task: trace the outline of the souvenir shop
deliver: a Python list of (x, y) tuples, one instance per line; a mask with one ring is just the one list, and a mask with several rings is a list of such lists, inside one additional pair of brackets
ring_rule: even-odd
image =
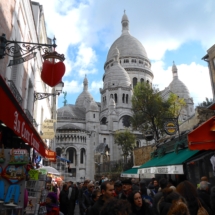
[(40, 207), (40, 203), (45, 200), (47, 194), (46, 187), (47, 180), (50, 180), (50, 177), (47, 177), (47, 174), (43, 174), (36, 170), (35, 156), (40, 156), (49, 160), (50, 161), (56, 161), (56, 153), (50, 150), (48, 150), (46, 145), (19, 104), (14, 96), (1, 76), (0, 77), (0, 96), (1, 100), (0, 111), (0, 215), (9, 215), (38, 214), (46, 214), (44, 207)]

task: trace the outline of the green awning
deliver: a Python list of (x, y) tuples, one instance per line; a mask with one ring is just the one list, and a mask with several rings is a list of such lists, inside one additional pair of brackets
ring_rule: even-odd
[(163, 166), (177, 165), (182, 164), (191, 157), (198, 153), (199, 151), (200, 150), (196, 150), (182, 149), (184, 150), (179, 150), (177, 154), (174, 152), (169, 153), (160, 158), (157, 157), (147, 162), (139, 167), (139, 169), (146, 168), (150, 167)]
[(134, 168), (132, 168), (121, 173), (121, 177), (135, 178), (139, 178), (139, 176), (138, 172), (139, 166), (138, 168), (136, 167)]

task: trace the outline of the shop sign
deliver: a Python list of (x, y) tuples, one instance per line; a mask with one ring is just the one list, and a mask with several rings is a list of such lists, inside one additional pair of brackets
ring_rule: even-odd
[(140, 178), (143, 179), (148, 179), (155, 178), (155, 174), (149, 173), (143, 173), (145, 174), (140, 174)]
[(132, 178), (139, 178), (139, 174), (123, 174), (122, 172), (121, 177)]
[(177, 133), (178, 127), (177, 122), (173, 121), (168, 121), (164, 123), (164, 128), (165, 132), (169, 135), (173, 135)]
[(30, 128), (29, 130), (29, 126), (25, 123), (25, 121), (20, 118), (19, 119), (19, 114), (16, 110), (14, 113), (14, 127), (13, 127), (15, 132), (25, 140), (28, 144), (32, 146), (39, 152), (40, 150), (40, 144), (38, 140), (34, 137), (34, 134)]
[(35, 52), (32, 53), (24, 57), (19, 58), (14, 60), (10, 60), (9, 65), (8, 63), (8, 67), (11, 66), (12, 66), (23, 63), (29, 60), (30, 60), (35, 57), (37, 53)]
[(139, 172), (137, 173), (142, 174), (184, 174), (183, 167), (183, 165), (173, 165), (171, 166), (166, 166), (152, 167), (140, 169), (138, 170)]

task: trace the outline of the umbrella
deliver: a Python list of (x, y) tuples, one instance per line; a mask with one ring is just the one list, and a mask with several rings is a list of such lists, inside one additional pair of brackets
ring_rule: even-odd
[(46, 173), (57, 174), (55, 175), (60, 175), (61, 173), (54, 168), (50, 166), (44, 166), (40, 168), (38, 169), (40, 170), (44, 170), (48, 172)]

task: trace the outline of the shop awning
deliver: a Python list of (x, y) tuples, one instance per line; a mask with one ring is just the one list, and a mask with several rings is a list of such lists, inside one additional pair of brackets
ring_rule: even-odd
[(56, 158), (61, 160), (62, 161), (70, 163), (72, 162), (68, 160), (59, 156), (56, 156)]
[(121, 173), (121, 177), (135, 178), (139, 178), (138, 169), (138, 167), (134, 167), (136, 168), (132, 168)]
[(0, 108), (0, 121), (1, 121), (26, 143), (35, 149), (39, 154), (45, 158), (49, 159), (51, 161), (56, 161), (56, 153), (53, 151), (49, 150), (44, 142), (41, 138), (37, 131), (27, 117), (25, 113), (21, 107), (18, 103), (11, 91), (8, 87), (1, 75), (0, 76), (0, 97), (1, 101)]
[(183, 167), (183, 163), (190, 158), (199, 152), (198, 150), (192, 150), (192, 151), (188, 149), (182, 149), (184, 150), (179, 150), (177, 154), (174, 152), (169, 153), (160, 158), (158, 157), (155, 158), (147, 162), (141, 166), (139, 168), (138, 173), (141, 174), (147, 173), (154, 174), (184, 174)]
[(189, 150), (215, 150), (215, 117), (213, 117), (211, 118), (202, 124), (190, 133), (188, 135)]

